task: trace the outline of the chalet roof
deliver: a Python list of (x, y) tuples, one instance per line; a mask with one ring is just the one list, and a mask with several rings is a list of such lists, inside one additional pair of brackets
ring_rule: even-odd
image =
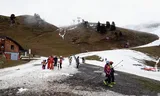
[(17, 45), (18, 45), (20, 50), (23, 51), (24, 51), (23, 47), (18, 43), (14, 40), (7, 36), (0, 36), (0, 38), (7, 39), (11, 40), (13, 42)]

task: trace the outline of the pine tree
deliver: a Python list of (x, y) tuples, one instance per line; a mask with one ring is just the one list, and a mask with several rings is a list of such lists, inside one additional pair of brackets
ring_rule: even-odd
[(10, 18), (11, 22), (11, 24), (14, 24), (15, 22), (15, 18), (16, 18), (14, 14), (11, 14)]
[(110, 27), (111, 32), (112, 31), (116, 30), (116, 27), (114, 21), (113, 21)]
[(100, 33), (102, 34), (106, 33), (106, 28), (105, 24), (102, 24), (102, 26), (100, 26)]
[(109, 29), (110, 27), (110, 22), (108, 20), (106, 23), (106, 28)]
[(97, 27), (97, 32), (100, 32), (100, 26), (101, 28), (100, 24), (101, 25), (99, 21), (98, 20)]

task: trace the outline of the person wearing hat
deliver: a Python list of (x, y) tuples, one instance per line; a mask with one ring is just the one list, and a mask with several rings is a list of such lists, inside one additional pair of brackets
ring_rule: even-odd
[(45, 69), (46, 64), (47, 64), (46, 60), (44, 60), (40, 63), (42, 64), (42, 69)]
[(107, 86), (112, 87), (114, 86), (111, 84), (111, 72), (110, 63), (109, 62), (105, 64), (104, 71), (106, 75), (107, 78), (103, 81), (105, 85), (109, 85)]
[(109, 61), (111, 70), (110, 77), (111, 75), (111, 84), (116, 84), (114, 76), (114, 71), (115, 73), (113, 66), (112, 67), (113, 62), (111, 61)]

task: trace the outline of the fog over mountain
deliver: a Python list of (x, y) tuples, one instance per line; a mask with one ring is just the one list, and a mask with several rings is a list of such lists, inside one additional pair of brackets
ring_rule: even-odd
[(116, 25), (121, 27), (122, 26), (133, 24), (139, 24), (148, 22), (153, 21), (160, 21), (159, 19), (160, 15), (160, 9), (159, 11), (160, 5), (159, 7), (160, 1), (158, 0), (108, 0), (1, 0), (0, 5), (0, 14), (10, 16), (10, 14), (21, 15), (25, 15), (23, 14), (30, 15), (34, 15), (34, 13), (35, 13), (39, 14), (42, 18), (48, 22), (58, 26), (70, 25), (74, 23), (76, 23), (72, 21), (77, 21), (77, 17), (81, 18), (88, 21), (95, 22), (99, 21), (102, 22), (111, 21), (109, 22), (115, 21)]

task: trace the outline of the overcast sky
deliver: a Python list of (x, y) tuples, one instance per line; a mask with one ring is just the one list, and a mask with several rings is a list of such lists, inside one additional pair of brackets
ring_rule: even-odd
[(13, 13), (17, 16), (18, 15), (23, 15), (25, 14), (30, 15), (34, 15), (34, 13), (38, 13), (44, 20), (57, 26), (60, 26), (73, 24), (73, 20), (79, 17), (83, 18), (85, 20), (93, 22), (98, 22), (96, 21), (104, 22), (108, 20), (109, 21), (115, 21), (116, 25), (121, 26), (133, 24), (138, 24), (153, 21), (160, 21), (160, 0), (0, 0), (0, 15), (4, 15), (11, 16), (9, 15)]

